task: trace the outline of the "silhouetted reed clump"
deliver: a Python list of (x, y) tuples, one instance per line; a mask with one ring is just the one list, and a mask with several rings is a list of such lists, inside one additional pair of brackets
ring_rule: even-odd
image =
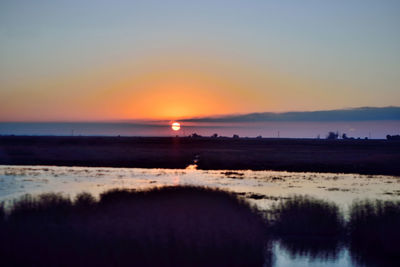
[(263, 266), (270, 266), (272, 257), (268, 245), (273, 238), (293, 256), (309, 256), (313, 258), (335, 258), (343, 246), (348, 246), (355, 263), (371, 266), (400, 266), (400, 202), (364, 201), (355, 202), (350, 208), (349, 219), (345, 224), (340, 208), (333, 203), (306, 196), (295, 196), (281, 201), (270, 209), (267, 216), (261, 216), (258, 210), (236, 194), (216, 189), (190, 186), (181, 187), (163, 187), (146, 190), (115, 189), (105, 192), (97, 199), (88, 193), (81, 193), (74, 200), (59, 194), (44, 194), (34, 197), (27, 194), (14, 202), (7, 212), (0, 202), (0, 256), (2, 264), (6, 266), (172, 266)]
[(273, 231), (280, 243), (287, 251), (293, 255), (308, 255), (312, 257), (335, 257), (340, 249), (340, 244), (344, 231), (344, 227), (343, 218), (338, 206), (333, 203), (306, 196), (294, 196), (272, 207), (270, 214), (274, 220)]
[(348, 228), (350, 240), (350, 249), (354, 259), (359, 263), (367, 263), (374, 266), (400, 266), (400, 201), (395, 202), (371, 201), (359, 201), (352, 204), (350, 211), (350, 219), (348, 224)]
[(72, 202), (69, 198), (56, 194), (44, 194), (37, 197), (25, 196), (14, 203), (8, 214), (4, 225), (0, 230), (0, 257), (5, 266), (166, 266), (262, 266), (266, 260), (268, 266), (271, 257), (266, 248), (267, 241), (266, 224), (256, 209), (232, 193), (215, 189), (187, 186), (183, 187), (165, 187), (142, 191), (128, 190), (112, 190), (101, 194), (99, 201), (87, 193), (80, 194)]
[(1, 201), (0, 203), (0, 224), (1, 226), (4, 222), (5, 213), (4, 209), (4, 205)]

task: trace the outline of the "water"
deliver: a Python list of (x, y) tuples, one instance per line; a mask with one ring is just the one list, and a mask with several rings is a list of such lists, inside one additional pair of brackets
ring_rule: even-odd
[(83, 191), (89, 192), (95, 195), (112, 188), (147, 188), (156, 186), (175, 185), (198, 185), (222, 188), (244, 195), (262, 209), (266, 209), (273, 203), (282, 198), (296, 194), (308, 195), (318, 198), (333, 201), (346, 210), (353, 200), (366, 198), (388, 200), (400, 199), (400, 178), (391, 176), (323, 173), (305, 173), (274, 171), (234, 171), (222, 170), (212, 171), (195, 169), (195, 165), (191, 165), (186, 169), (153, 169), (131, 168), (77, 167), (33, 166), (0, 166), (0, 200), (14, 199), (26, 193), (37, 194), (47, 192), (61, 192), (72, 197)]
[[(4, 201), (8, 205), (14, 199), (27, 193), (34, 194), (49, 192), (58, 192), (72, 197), (81, 192), (89, 192), (97, 196), (103, 191), (113, 188), (148, 188), (156, 186), (175, 185), (198, 185), (216, 187), (236, 192), (258, 206), (261, 209), (266, 209), (281, 199), (296, 194), (309, 195), (317, 198), (336, 202), (346, 215), (349, 205), (356, 199), (400, 200), (400, 178), (391, 176), (323, 173), (302, 173), (271, 171), (233, 171), (223, 170), (213, 171), (197, 170), (195, 163), (186, 169), (161, 169), (70, 167), (40, 166), (0, 166), (0, 201)], [(298, 255), (285, 250), (279, 243), (275, 242), (272, 246), (275, 267), (292, 266), (327, 266), (336, 267), (357, 266), (352, 260), (348, 248), (341, 248), (334, 257), (323, 257), (304, 254)]]
[(187, 122), (181, 123), (182, 127), (180, 131), (176, 132), (171, 129), (170, 122), (153, 122), (148, 121), (136, 122), (112, 122), (96, 123), (92, 122), (46, 123), (34, 123), (0, 122), (0, 135), (50, 135), (67, 136), (74, 135), (97, 136), (171, 136), (179, 135), (184, 136), (196, 133), (205, 136), (210, 136), (216, 133), (221, 136), (226, 136), (230, 137), (236, 134), (242, 137), (255, 137), (260, 135), (264, 137), (301, 138), (315, 138), (319, 136), (324, 139), (329, 131), (337, 131), (340, 133), (346, 133), (348, 137), (382, 139), (386, 138), (386, 135), (395, 135), (399, 133), (400, 125), (400, 120), (388, 121), (377, 121), (311, 122), (306, 121), (298, 122), (259, 122), (237, 123), (201, 123)]
[(320, 266), (329, 267), (351, 267), (358, 266), (352, 260), (349, 252), (347, 249), (343, 248), (340, 250), (337, 257), (328, 259), (324, 258), (315, 257), (300, 255), (293, 255), (280, 246), (279, 242), (275, 242), (273, 246), (272, 251), (275, 258), (273, 266), (276, 267), (287, 267), (291, 266), (302, 267), (322, 267)]

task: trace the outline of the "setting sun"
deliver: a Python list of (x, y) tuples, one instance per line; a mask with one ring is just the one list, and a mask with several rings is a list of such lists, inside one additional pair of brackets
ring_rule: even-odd
[(175, 122), (171, 125), (172, 130), (176, 131), (180, 130), (181, 127), (180, 124), (181, 123)]

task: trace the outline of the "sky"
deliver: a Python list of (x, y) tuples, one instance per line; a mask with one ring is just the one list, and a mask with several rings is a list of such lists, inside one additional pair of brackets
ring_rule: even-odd
[(177, 0), (144, 1), (100, 0), (37, 1), (0, 0), (0, 121), (75, 121), (129, 119), (172, 119), (188, 117), (259, 112), (310, 111), (369, 106), (400, 106), (400, 0), (374, 0), (274, 0), (230, 1), (214, 0), (191, 1)]

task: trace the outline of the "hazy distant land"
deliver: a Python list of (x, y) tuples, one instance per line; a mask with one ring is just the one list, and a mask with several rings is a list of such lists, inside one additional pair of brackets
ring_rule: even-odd
[(92, 121), (39, 121), (21, 122), (9, 121), (0, 122), (0, 135), (24, 135), (69, 136), (73, 135), (92, 136), (133, 136), (160, 137), (180, 135), (185, 136), (195, 133), (205, 136), (210, 136), (216, 133), (221, 136), (232, 137), (235, 133), (241, 137), (255, 137), (260, 136), (270, 138), (274, 137), (293, 138), (324, 138), (329, 131), (337, 131), (341, 134), (346, 133), (347, 137), (360, 138), (385, 139), (387, 135), (396, 135), (400, 133), (400, 107), (366, 107), (361, 108), (329, 110), (276, 113), (267, 112), (207, 117), (187, 118), (178, 120), (183, 128), (177, 132), (171, 131), (171, 120), (126, 120)]
[(280, 113), (268, 112), (254, 113), (235, 115), (215, 116), (207, 117), (191, 118), (183, 121), (200, 122), (254, 122), (277, 121), (289, 121), (293, 122), (300, 121), (320, 121), (324, 122), (341, 121), (369, 121), (392, 120), (400, 120), (400, 107), (390, 106), (392, 107), (366, 107), (342, 109), (330, 110), (307, 111), (285, 112)]

